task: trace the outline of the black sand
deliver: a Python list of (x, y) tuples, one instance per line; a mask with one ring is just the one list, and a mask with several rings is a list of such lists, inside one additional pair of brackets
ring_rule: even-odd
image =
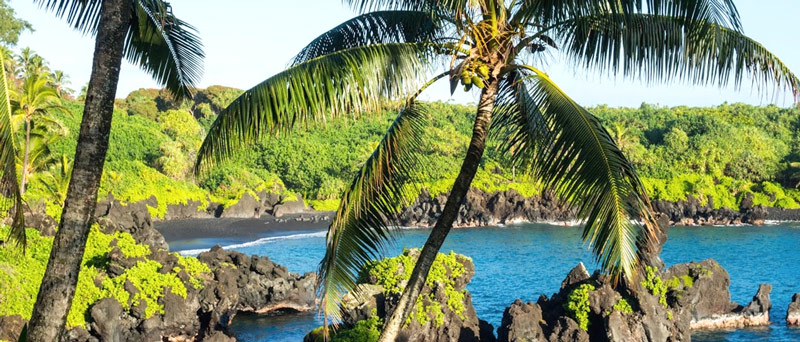
[(287, 215), (280, 218), (265, 216), (261, 218), (214, 218), (173, 220), (155, 223), (155, 228), (163, 235), (167, 242), (182, 241), (198, 239), (219, 238), (248, 240), (255, 239), (270, 235), (283, 235), (282, 233), (288, 233), (310, 231), (322, 231), (327, 229), (330, 223), (330, 218), (334, 216), (332, 212), (319, 212), (312, 214), (305, 214)]

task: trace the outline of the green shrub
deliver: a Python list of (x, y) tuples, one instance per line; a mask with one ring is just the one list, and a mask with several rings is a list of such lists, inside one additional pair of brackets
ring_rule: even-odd
[[(155, 261), (151, 260), (137, 262), (135, 266), (127, 270), (119, 276), (103, 281), (103, 289), (109, 293), (113, 293), (117, 294), (124, 291), (124, 285), (126, 280), (130, 281), (138, 291), (130, 300), (132, 305), (136, 305), (141, 302), (145, 302), (146, 306), (144, 319), (149, 318), (156, 313), (164, 314), (164, 309), (163, 305), (159, 303), (159, 299), (164, 297), (166, 287), (174, 294), (186, 298), (187, 294), (187, 290), (185, 286), (174, 272), (164, 274), (160, 272), (162, 265)], [(126, 309), (130, 307), (127, 303), (123, 303), (119, 297), (114, 297), (121, 302)]]
[(633, 313), (633, 309), (628, 301), (624, 298), (621, 298), (613, 307), (613, 309), (620, 312), (624, 314), (631, 314)]
[(656, 268), (651, 266), (646, 266), (646, 277), (641, 281), (641, 285), (650, 292), (650, 293), (658, 298), (660, 304), (662, 304), (665, 308), (668, 306), (666, 296), (668, 289), (667, 285), (660, 277), (657, 273), (658, 272)]
[[(455, 280), (466, 271), (463, 264), (459, 259), (466, 257), (458, 255), (451, 251), (448, 255), (439, 253), (431, 267), (425, 284), (430, 287), (442, 286), (445, 292), (447, 307), (462, 319), (466, 319), (464, 302), (465, 291), (455, 291)], [(400, 294), (404, 288), (400, 284), (410, 279), (416, 261), (415, 257), (410, 256), (410, 250), (404, 250), (403, 254), (396, 257), (388, 258), (378, 261), (369, 262), (362, 270), (360, 276), (361, 282), (365, 282), (368, 277), (374, 278), (377, 285), (383, 286), (385, 294)], [(443, 322), (444, 313), (442, 307), (436, 300), (433, 293), (427, 296), (421, 295), (416, 299), (414, 312), (404, 324), (410, 324), (413, 318), (423, 326), (432, 319), (438, 328)]]
[[(190, 282), (195, 289), (202, 289), (204, 285), (202, 275), (211, 273), (211, 269), (206, 264), (201, 262), (193, 257), (188, 257), (182, 256), (177, 253), (173, 253), (178, 259), (178, 263), (183, 269), (190, 277)], [(180, 271), (181, 270), (177, 270), (176, 273)]]
[(156, 207), (150, 208), (150, 214), (159, 218), (163, 218), (168, 204), (185, 204), (190, 200), (198, 201), (202, 204), (199, 209), (204, 209), (208, 204), (208, 194), (194, 184), (175, 180), (138, 161), (121, 161), (108, 163), (111, 169), (118, 170), (115, 178), (111, 171), (104, 173), (98, 197), (103, 198), (110, 193), (119, 200), (131, 203), (145, 200), (154, 195), (158, 203)]
[(341, 201), (337, 197), (336, 199), (318, 200), (309, 200), (308, 203), (309, 206), (316, 210), (323, 211), (334, 211), (338, 210)]
[(564, 305), (564, 308), (570, 316), (577, 322), (581, 329), (587, 331), (590, 323), (589, 318), (590, 309), (589, 302), (589, 292), (596, 290), (594, 285), (588, 284), (582, 284), (570, 292), (568, 296), (567, 301)]
[[(145, 316), (150, 317), (157, 312), (163, 313), (163, 306), (158, 303), (168, 289), (173, 293), (185, 298), (187, 294), (185, 285), (177, 275), (182, 269), (190, 276), (189, 283), (197, 289), (203, 288), (203, 280), (211, 271), (208, 266), (191, 257), (178, 256), (178, 262), (180, 266), (170, 272), (162, 272), (160, 263), (146, 258), (151, 254), (148, 246), (136, 243), (130, 234), (118, 232), (111, 234), (102, 233), (95, 223), (90, 231), (72, 304), (67, 317), (67, 327), (85, 326), (89, 319), (89, 311), (94, 303), (104, 298), (114, 298), (126, 309), (142, 301), (147, 303)], [(43, 237), (34, 229), (27, 229), (28, 242), (26, 253), (17, 248), (6, 246), (0, 247), (0, 316), (20, 315), (26, 319), (30, 318), (42, 278), (48, 261), (53, 238)], [(121, 251), (125, 258), (141, 258), (134, 267), (126, 270), (122, 275), (112, 278), (106, 274), (109, 261), (108, 254), (116, 245)], [(137, 289), (137, 294), (133, 296), (123, 288), (126, 280), (130, 281)], [(8, 228), (3, 225), (0, 229), (0, 237), (8, 234)]]
[[(33, 308), (38, 292), (39, 285), (43, 277), (50, 253), (53, 237), (42, 237), (36, 229), (25, 229), (28, 243), (24, 254), (19, 248), (8, 245), (0, 246), (0, 316), (7, 316), (20, 315), (25, 319), (30, 319)], [(7, 226), (0, 226), (0, 236), (4, 237), (8, 235), (9, 230)]]
[(376, 342), (378, 339), (382, 330), (383, 321), (375, 315), (365, 320), (358, 321), (352, 328), (339, 330), (330, 339), (331, 342)]

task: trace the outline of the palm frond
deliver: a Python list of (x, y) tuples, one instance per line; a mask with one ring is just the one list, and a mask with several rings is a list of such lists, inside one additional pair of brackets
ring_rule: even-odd
[[(133, 0), (134, 4), (124, 48), (124, 56), (132, 63), (137, 65), (150, 74), (159, 84), (163, 85), (179, 98), (191, 96), (193, 86), (199, 82), (203, 72), (202, 63), (204, 56), (200, 39), (195, 28), (174, 16), (170, 3), (162, 0)], [(96, 35), (99, 23), (102, 0), (34, 0), (41, 6), (52, 11), (59, 17), (63, 18), (76, 29), (86, 34)]]
[(208, 164), (222, 161), (230, 156), (236, 149), (253, 142), (268, 134), (290, 131), (296, 123), (309, 123), (320, 122), (347, 114), (355, 116), (367, 111), (380, 109), (382, 104), (405, 96), (422, 84), (432, 55), (432, 45), (417, 43), (398, 43), (394, 44), (379, 44), (343, 50), (301, 63), (271, 77), (260, 84), (246, 91), (222, 111), (211, 127), (198, 153), (195, 171), (204, 163)]
[[(658, 227), (654, 224), (648, 197), (631, 163), (627, 160), (598, 119), (571, 99), (543, 73), (537, 71), (528, 75), (521, 72), (512, 74), (507, 81), (500, 96), (507, 109), (498, 115), (498, 123), (505, 125), (508, 133), (503, 148), (510, 153), (517, 165), (530, 169), (533, 175), (547, 188), (552, 189), (563, 199), (568, 201), (578, 209), (578, 217), (585, 221), (583, 237), (591, 246), (603, 270), (617, 277), (621, 275), (630, 280), (635, 277), (640, 257), (637, 244), (651, 242)], [(641, 225), (632, 221), (640, 219)]]
[[(24, 224), (23, 203), (18, 182), (15, 158), (17, 154), (13, 134), (13, 129), (11, 125), (11, 108), (9, 95), (8, 83), (4, 67), (0, 67), (0, 168), (2, 168), (2, 176), (0, 176), (0, 199), (3, 201), (11, 201), (11, 210), (14, 214), (9, 235), (10, 240), (24, 247), (26, 244), (26, 237)], [(0, 65), (4, 65), (4, 60), (2, 55), (0, 55)]]
[(203, 72), (203, 61), (204, 55), (202, 43), (194, 27), (174, 16), (171, 6), (166, 2), (159, 0), (137, 0), (134, 7), (134, 14), (126, 39), (124, 50), (125, 57), (133, 63), (138, 65), (179, 98), (188, 98), (192, 96), (193, 86), (199, 83)]
[(456, 15), (464, 13), (474, 1), (470, 0), (345, 0), (344, 2), (348, 4), (355, 10), (360, 13), (364, 13), (373, 11), (390, 10), (409, 10), (426, 12), (431, 13), (443, 13)]
[(41, 7), (54, 12), (56, 16), (64, 19), (77, 30), (85, 34), (95, 35), (99, 24), (102, 0), (34, 0)]
[(328, 231), (326, 253), (320, 264), (319, 273), (322, 301), (321, 309), (336, 322), (340, 321), (339, 306), (343, 295), (355, 289), (359, 273), (364, 264), (384, 253), (386, 244), (394, 239), (395, 233), (391, 226), (405, 200), (415, 193), (406, 186), (408, 178), (418, 166), (416, 154), (423, 144), (422, 131), (426, 125), (428, 115), (424, 105), (411, 103), (396, 118), (381, 140), (379, 144), (355, 177), (352, 183), (343, 195), (341, 203)]
[(678, 79), (695, 84), (717, 84), (723, 87), (732, 81), (735, 87), (740, 86), (745, 76), (750, 75), (757, 88), (773, 85), (789, 89), (796, 97), (800, 95), (800, 81), (783, 62), (760, 44), (737, 31), (705, 21), (696, 21), (688, 24), (681, 18), (647, 14), (626, 15), (605, 14), (578, 18), (557, 28), (554, 33), (561, 44), (561, 52), (566, 54), (575, 65), (613, 74), (621, 72), (625, 77), (641, 79), (646, 82), (655, 82)]
[(374, 44), (403, 43), (416, 43), (431, 42), (439, 35), (443, 25), (436, 21), (429, 13), (418, 11), (381, 11), (365, 13), (349, 20), (339, 25), (316, 38), (299, 52), (292, 62), (292, 66), (300, 63), (338, 51)]
[(699, 20), (709, 22), (739, 31), (742, 30), (739, 14), (732, 0), (525, 0), (520, 2), (513, 18), (512, 22), (516, 24), (548, 26), (555, 25), (577, 18), (596, 15), (609, 14), (623, 15), (648, 14), (680, 18), (687, 23)]

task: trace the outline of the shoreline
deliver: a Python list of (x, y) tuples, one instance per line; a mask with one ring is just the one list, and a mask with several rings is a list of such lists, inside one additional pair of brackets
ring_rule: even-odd
[(331, 219), (319, 216), (329, 212), (314, 212), (305, 214), (293, 214), (278, 218), (266, 215), (259, 218), (188, 218), (158, 221), (153, 223), (156, 230), (163, 235), (166, 241), (170, 242), (195, 239), (218, 238), (258, 238), (265, 237), (264, 233), (315, 231), (327, 229)]
[[(220, 245), (225, 249), (246, 247), (278, 239), (289, 238), (313, 237), (319, 235), (324, 236), (331, 221), (330, 212), (307, 212), (307, 213), (287, 215), (281, 218), (276, 218), (270, 215), (265, 215), (260, 218), (199, 218), (177, 219), (154, 222), (154, 228), (163, 235), (171, 250), (186, 255), (193, 255), (207, 250), (215, 245)], [(457, 226), (453, 229), (479, 229), (485, 227), (507, 227), (512, 228), (532, 224), (544, 225), (556, 227), (576, 227), (581, 225), (578, 221), (524, 221), (516, 220), (511, 223), (487, 225)], [(671, 225), (671, 227), (710, 227), (769, 226), (800, 223), (795, 220), (765, 220), (762, 225), (744, 224), (712, 225)], [(432, 229), (430, 227), (396, 226), (394, 228), (402, 230), (417, 230)]]

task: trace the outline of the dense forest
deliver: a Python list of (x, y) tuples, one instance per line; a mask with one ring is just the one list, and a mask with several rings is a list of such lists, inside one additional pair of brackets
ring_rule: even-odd
[[(133, 202), (156, 196), (159, 206), (151, 211), (155, 216), (164, 216), (166, 204), (195, 200), (233, 204), (246, 192), (264, 189), (302, 194), (309, 204), (318, 210), (333, 210), (338, 204), (338, 198), (397, 114), (395, 109), (313, 125), (298, 124), (291, 134), (283, 133), (267, 139), (207, 172), (196, 175), (192, 172), (196, 154), (206, 132), (220, 111), (240, 94), (240, 90), (219, 86), (199, 90), (192, 100), (175, 101), (166, 90), (140, 89), (117, 101), (107, 162), (101, 188), (101, 199), (111, 194), (117, 199)], [(638, 108), (615, 108), (601, 106), (590, 109), (601, 120), (631, 161), (635, 164), (653, 198), (674, 201), (695, 195), (705, 202), (711, 197), (715, 206), (737, 209), (743, 193), (755, 193), (755, 204), (798, 209), (800, 172), (800, 112), (795, 108), (725, 104), (710, 108), (666, 107), (643, 104)], [(83, 92), (71, 93), (66, 75), (50, 69), (47, 62), (27, 48), (16, 56), (6, 51), (6, 70), (14, 87), (20, 112), (13, 118), (21, 153), (30, 152), (26, 162), (24, 155), (18, 157), (19, 168), (26, 177), (25, 197), (29, 204), (57, 218), (65, 194), (82, 111)], [(432, 103), (432, 129), (427, 131), (418, 172), (412, 176), (417, 187), (435, 193), (448, 191), (466, 148), (475, 109), (468, 105)], [(512, 188), (527, 196), (535, 195), (540, 189), (524, 170), (515, 170), (497, 149), (498, 141), (491, 142), (474, 186), (490, 192)], [(32, 129), (26, 140), (26, 124)]]

